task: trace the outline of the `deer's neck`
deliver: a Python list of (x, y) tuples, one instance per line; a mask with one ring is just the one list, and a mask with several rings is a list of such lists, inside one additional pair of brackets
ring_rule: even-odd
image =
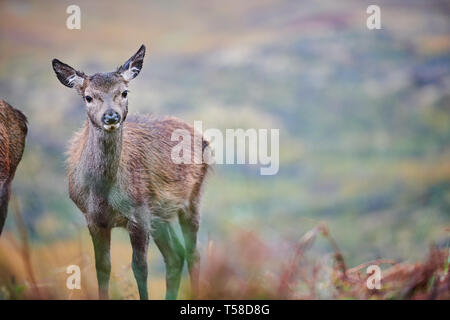
[(112, 132), (107, 132), (89, 123), (88, 137), (83, 159), (88, 169), (87, 172), (90, 183), (94, 186), (104, 189), (109, 189), (116, 181), (120, 162), (122, 147), (122, 127)]

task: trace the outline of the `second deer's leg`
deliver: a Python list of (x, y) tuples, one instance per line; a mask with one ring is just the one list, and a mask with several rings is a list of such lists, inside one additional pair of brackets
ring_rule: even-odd
[(196, 208), (188, 210), (187, 213), (183, 211), (179, 213), (179, 221), (182, 231), (185, 242), (186, 252), (186, 257), (191, 283), (191, 288), (192, 294), (195, 298), (198, 294), (199, 276), (200, 259), (200, 255), (197, 249), (197, 235), (199, 228), (199, 217), (198, 212)]
[(184, 263), (184, 249), (170, 223), (166, 221), (156, 220), (152, 222), (152, 236), (158, 248), (163, 256), (166, 267), (166, 299), (169, 300), (176, 299), (180, 284), (181, 274)]
[(133, 251), (132, 258), (132, 267), (135, 278), (137, 282), (140, 298), (142, 300), (148, 300), (148, 291), (147, 284), (148, 270), (147, 257), (149, 241), (149, 232), (140, 226), (134, 225), (129, 226), (129, 231), (131, 243)]
[(8, 206), (9, 198), (9, 189), (7, 185), (6, 184), (2, 186), (0, 184), (0, 235), (1, 235), (4, 225), (7, 215)]
[(90, 231), (93, 243), (95, 254), (95, 264), (97, 275), (99, 295), (99, 299), (108, 299), (108, 294), (110, 274), (111, 270), (110, 253), (110, 249), (111, 229), (107, 228), (97, 228), (91, 227)]

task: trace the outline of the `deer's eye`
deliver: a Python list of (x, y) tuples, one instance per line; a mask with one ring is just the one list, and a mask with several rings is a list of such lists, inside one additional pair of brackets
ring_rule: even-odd
[(93, 98), (90, 96), (85, 96), (85, 98), (88, 103), (92, 102)]
[(126, 90), (122, 92), (122, 97), (125, 98), (127, 97), (128, 91)]

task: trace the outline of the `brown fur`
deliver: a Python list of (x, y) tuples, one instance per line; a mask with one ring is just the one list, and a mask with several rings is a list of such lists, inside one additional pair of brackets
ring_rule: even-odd
[(16, 169), (22, 157), (24, 149), (27, 130), (27, 120), (23, 113), (9, 105), (8, 103), (0, 99), (0, 234), (1, 234), (7, 214), (7, 209), (10, 195), (11, 183), (14, 177)]
[[(95, 74), (89, 77), (56, 59), (52, 61), (54, 70), (63, 85), (76, 89), (86, 103), (86, 123), (73, 137), (68, 150), (68, 176), (70, 197), (84, 214), (93, 240), (100, 298), (107, 298), (110, 272), (110, 236), (112, 227), (123, 227), (128, 230), (133, 250), (132, 268), (136, 278), (141, 299), (147, 299), (147, 254), (148, 242), (151, 235), (162, 254), (166, 265), (166, 298), (173, 299), (177, 297), (183, 263), (186, 258), (194, 294), (198, 285), (198, 273), (199, 257), (196, 245), (199, 222), (199, 205), (203, 181), (208, 170), (208, 164), (174, 164), (171, 158), (172, 149), (179, 141), (171, 141), (172, 132), (178, 128), (189, 131), (193, 142), (194, 131), (192, 127), (181, 120), (171, 117), (157, 117), (142, 115), (128, 115), (128, 82), (140, 73), (146, 48), (142, 45), (138, 52), (114, 72)], [(170, 222), (178, 216), (185, 243), (184, 249)], [(104, 116), (117, 115), (112, 125)], [(202, 141), (203, 149), (207, 146), (207, 141)], [(192, 145), (191, 150), (192, 159), (194, 153)]]
[[(176, 145), (178, 141), (171, 141), (171, 133), (177, 129), (184, 129), (191, 132), (191, 137), (193, 142), (193, 127), (174, 117), (156, 117), (145, 115), (130, 115), (124, 123), (121, 134), (122, 146), (120, 154), (117, 175), (119, 181), (123, 182), (120, 190), (137, 206), (149, 204), (156, 216), (165, 220), (174, 218), (180, 209), (186, 210), (190, 206), (197, 206), (201, 193), (201, 187), (208, 169), (208, 164), (174, 164), (170, 158), (172, 147)], [(83, 170), (88, 170), (92, 163), (87, 158), (83, 158), (83, 154), (88, 155), (98, 151), (92, 150), (88, 144), (90, 126), (88, 119), (82, 127), (74, 136), (70, 143), (68, 151), (68, 169), (69, 191), (71, 198), (84, 214), (88, 211), (84, 193), (78, 189), (76, 182), (78, 173)], [(125, 223), (119, 225), (112, 219), (109, 226), (117, 226), (126, 227)], [(123, 218), (119, 221), (126, 222)]]

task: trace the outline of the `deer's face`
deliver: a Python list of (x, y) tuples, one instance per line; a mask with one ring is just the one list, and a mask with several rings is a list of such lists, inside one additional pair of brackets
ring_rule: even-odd
[(83, 91), (83, 96), (86, 107), (87, 114), (92, 124), (107, 131), (112, 131), (119, 128), (126, 117), (128, 110), (128, 88), (127, 83), (119, 74), (113, 73), (105, 73), (101, 74), (96, 74), (87, 78), (85, 87)]
[(141, 45), (141, 48), (127, 61), (114, 72), (104, 73), (97, 73), (91, 76), (87, 76), (82, 72), (78, 71), (56, 59), (52, 61), (53, 68), (60, 82), (66, 86), (76, 89), (83, 98), (86, 106), (86, 111), (89, 119), (94, 126), (109, 132), (113, 131), (120, 128), (128, 113), (128, 83), (138, 75), (142, 67), (145, 53), (145, 47)]

